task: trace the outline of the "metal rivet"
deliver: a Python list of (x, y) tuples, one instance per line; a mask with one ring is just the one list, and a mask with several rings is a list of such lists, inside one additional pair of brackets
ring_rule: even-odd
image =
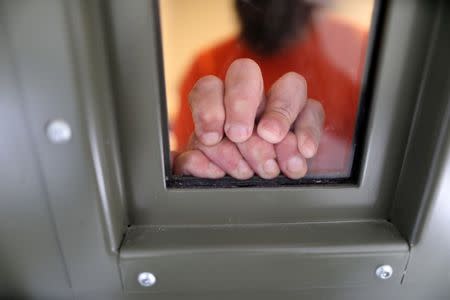
[(391, 278), (393, 274), (393, 270), (391, 266), (389, 265), (382, 265), (377, 268), (375, 273), (378, 278), (381, 279), (385, 280)]
[(148, 272), (143, 272), (138, 275), (138, 281), (141, 286), (145, 287), (149, 287), (153, 286), (156, 282), (156, 278), (152, 273)]
[(70, 126), (66, 121), (62, 120), (52, 120), (47, 124), (46, 131), (47, 136), (49, 140), (53, 143), (58, 144), (66, 143), (71, 140), (72, 134), (71, 128)]

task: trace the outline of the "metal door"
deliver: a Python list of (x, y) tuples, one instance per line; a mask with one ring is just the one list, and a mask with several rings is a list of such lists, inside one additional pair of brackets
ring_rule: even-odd
[[(164, 149), (167, 138), (164, 124), (163, 81), (155, 2), (146, 0), (123, 1), (3, 0), (0, 4), (0, 190), (1, 200), (0, 293), (3, 298), (46, 299), (226, 299), (272, 298), (293, 299), (448, 299), (450, 240), (447, 235), (450, 191), (449, 86), (449, 4), (445, 1), (394, 1), (386, 3), (381, 30), (382, 38), (372, 51), (377, 52), (376, 68), (372, 79), (373, 95), (359, 181), (352, 185), (251, 188), (243, 189), (172, 189), (166, 186), (167, 169)], [(282, 204), (274, 207), (274, 197)]]

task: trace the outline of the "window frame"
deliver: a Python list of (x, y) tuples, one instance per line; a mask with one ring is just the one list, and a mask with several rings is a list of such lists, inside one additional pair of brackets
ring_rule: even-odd
[[(164, 80), (158, 22), (154, 17), (158, 8), (156, 1), (147, 0), (130, 4), (113, 1), (108, 4), (109, 48), (113, 49), (110, 62), (113, 67), (113, 84), (115, 88), (117, 116), (122, 157), (126, 176), (125, 183), (128, 189), (128, 207), (133, 224), (147, 225), (170, 224), (229, 224), (279, 223), (365, 219), (387, 219), (391, 199), (395, 189), (410, 126), (421, 76), (417, 70), (422, 70), (426, 49), (419, 47), (428, 37), (426, 30), (416, 27), (415, 17), (422, 17), (424, 22), (430, 22), (426, 15), (420, 15), (417, 11), (418, 5), (389, 4), (384, 24), (377, 70), (373, 74), (376, 83), (373, 89), (373, 102), (368, 109), (371, 113), (367, 120), (368, 124), (364, 147), (361, 155), (360, 178), (357, 184), (308, 185), (296, 187), (277, 187), (223, 188), (208, 189), (202, 188), (176, 189), (167, 188), (168, 168), (167, 116), (164, 98)], [(417, 50), (404, 55), (404, 50), (416, 46)], [(367, 162), (383, 162), (377, 164)]]

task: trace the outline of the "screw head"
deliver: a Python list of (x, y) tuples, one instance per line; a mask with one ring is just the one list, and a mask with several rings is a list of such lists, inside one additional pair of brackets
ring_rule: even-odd
[(57, 144), (61, 144), (66, 143), (71, 140), (72, 134), (71, 128), (70, 126), (66, 121), (59, 119), (55, 120), (53, 120), (48, 123), (46, 127), (46, 133), (48, 138), (52, 143)]
[(377, 268), (375, 272), (376, 275), (379, 279), (386, 280), (392, 277), (393, 273), (393, 270), (391, 266), (389, 265), (382, 265)]
[(139, 274), (137, 279), (140, 285), (144, 287), (149, 287), (153, 286), (156, 282), (156, 278), (152, 273), (148, 272), (143, 272)]

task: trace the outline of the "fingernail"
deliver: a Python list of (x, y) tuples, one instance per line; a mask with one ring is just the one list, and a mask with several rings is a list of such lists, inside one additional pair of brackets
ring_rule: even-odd
[(230, 140), (236, 143), (244, 142), (249, 137), (250, 133), (250, 131), (248, 127), (244, 125), (225, 125), (225, 131), (227, 135)]
[(278, 143), (282, 140), (281, 135), (282, 135), (280, 127), (278, 123), (276, 122), (267, 121), (263, 121), (259, 124), (257, 132), (259, 136), (268, 142), (274, 144)]
[(238, 164), (237, 168), (237, 172), (240, 178), (243, 179), (251, 177), (253, 175), (253, 171), (252, 170), (244, 160), (241, 160)]
[(305, 157), (306, 158), (310, 158), (314, 156), (316, 151), (316, 146), (312, 139), (305, 135), (306, 134), (301, 134), (299, 138), (299, 150)]
[(290, 158), (287, 163), (287, 170), (293, 173), (297, 173), (301, 171), (302, 171), (303, 167), (304, 167), (304, 163), (303, 159), (297, 156), (293, 156), (295, 157)]
[(279, 173), (279, 170), (280, 172), (277, 162), (273, 159), (269, 159), (271, 160), (267, 160), (263, 165), (263, 169), (265, 173), (272, 176)]
[(208, 146), (217, 144), (220, 140), (221, 137), (220, 137), (219, 133), (215, 132), (208, 132), (203, 134), (202, 135), (202, 142), (206, 145)]
[(224, 176), (225, 174), (226, 173), (214, 164), (213, 163), (209, 163), (208, 168), (208, 172), (212, 179), (213, 178), (219, 178)]

